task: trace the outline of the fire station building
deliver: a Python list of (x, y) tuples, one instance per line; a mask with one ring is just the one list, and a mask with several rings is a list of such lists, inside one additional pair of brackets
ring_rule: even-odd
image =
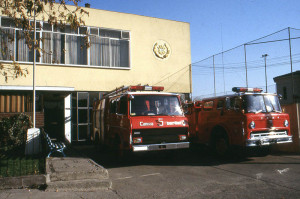
[[(180, 93), (187, 98), (191, 92), (190, 66), (191, 62), (190, 27), (189, 23), (136, 15), (89, 8), (83, 8), (90, 13), (85, 19), (85, 25), (74, 31), (68, 26), (62, 29), (58, 29), (39, 18), (40, 27), (37, 31), (37, 38), (41, 38), (40, 46), (46, 53), (41, 52), (36, 61), (36, 123), (37, 127), (43, 127), (50, 137), (70, 141), (84, 141), (89, 139), (91, 125), (91, 111), (94, 100), (98, 99), (106, 92), (114, 89), (123, 85), (147, 85), (164, 86), (166, 92)], [(15, 61), (21, 64), (22, 68), (26, 68), (29, 72), (28, 76), (15, 79), (10, 78), (6, 82), (4, 77), (0, 78), (0, 119), (21, 112), (32, 114), (33, 80), (33, 51), (28, 49), (21, 29), (15, 27), (11, 19), (0, 15), (0, 43), (1, 47), (0, 58), (1, 64), (10, 64)], [(89, 34), (90, 48), (84, 47), (84, 37), (82, 33), (87, 31)], [(13, 40), (8, 39), (9, 34), (14, 36)]]
[(288, 148), (287, 150), (296, 152), (300, 152), (300, 86), (299, 88), (300, 82), (300, 72), (299, 70), (292, 73), (285, 74), (275, 77), (274, 79), (275, 83), (276, 81), (277, 93), (282, 95), (281, 103), (283, 108), (290, 116), (290, 123), (291, 130), (293, 134), (293, 143), (292, 147)]

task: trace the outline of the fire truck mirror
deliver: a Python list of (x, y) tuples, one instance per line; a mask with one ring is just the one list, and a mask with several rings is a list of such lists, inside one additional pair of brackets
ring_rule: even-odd
[(133, 100), (134, 98), (133, 94), (132, 96), (131, 94), (129, 97), (130, 100)]
[(231, 109), (230, 98), (228, 97), (227, 96), (225, 100), (226, 108), (227, 110)]
[(186, 115), (190, 115), (191, 114), (190, 111), (186, 110), (188, 111), (184, 111), (185, 116)]

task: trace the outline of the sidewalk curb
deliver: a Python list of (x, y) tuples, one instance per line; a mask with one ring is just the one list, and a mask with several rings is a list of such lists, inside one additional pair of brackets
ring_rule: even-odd
[(112, 187), (112, 183), (109, 177), (107, 169), (106, 169), (92, 160), (85, 157), (81, 158), (67, 157), (51, 157), (46, 159), (46, 178), (47, 187), (45, 191), (51, 192), (52, 191), (93, 191), (105, 189), (108, 189)]

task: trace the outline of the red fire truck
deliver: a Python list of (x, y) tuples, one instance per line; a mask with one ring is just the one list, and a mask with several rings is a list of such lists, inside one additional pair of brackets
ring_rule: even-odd
[(180, 95), (171, 93), (162, 92), (165, 87), (153, 86), (128, 86), (118, 88), (104, 95), (102, 99), (94, 103), (93, 114), (93, 131), (91, 134), (91, 139), (98, 143), (109, 147), (113, 147), (119, 151), (147, 151), (189, 148), (188, 133), (188, 123), (181, 106)]
[(262, 89), (256, 88), (250, 88), (234, 87), (232, 90), (236, 93), (235, 94), (204, 99), (187, 105), (188, 112), (186, 115), (189, 121), (191, 142), (198, 143), (207, 144), (213, 147), (217, 155), (225, 155), (228, 151), (229, 147), (235, 145), (245, 147), (255, 147), (268, 146), (273, 144), (292, 143), (292, 137), (289, 124), (289, 115), (282, 112), (277, 94), (266, 93), (262, 93)]

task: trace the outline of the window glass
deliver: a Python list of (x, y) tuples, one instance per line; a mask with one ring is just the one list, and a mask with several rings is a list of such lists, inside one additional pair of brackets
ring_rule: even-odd
[(6, 27), (15, 27), (15, 23), (13, 19), (4, 17), (2, 17), (1, 20), (1, 26)]
[(130, 66), (129, 59), (129, 41), (121, 40), (120, 43), (120, 55), (119, 60), (120, 58), (120, 63), (119, 67), (128, 67)]
[(66, 54), (66, 64), (87, 65), (87, 50), (86, 46), (84, 42), (84, 38), (79, 36), (70, 35), (66, 35), (66, 46), (65, 50)]
[(87, 27), (79, 27), (79, 34), (87, 34)]
[(128, 103), (127, 98), (128, 97), (124, 96), (120, 99), (119, 111), (117, 111), (121, 114), (122, 114), (126, 115), (127, 113), (128, 107)]
[(57, 33), (53, 33), (52, 37), (53, 39), (52, 57), (52, 63), (62, 64), (65, 63), (65, 35), (64, 35)]
[(51, 43), (52, 39), (51, 37), (52, 33), (48, 32), (43, 32), (42, 37), (42, 43), (44, 51), (43, 50), (43, 55), (42, 57), (43, 63), (51, 63), (51, 56), (52, 52)]
[(93, 107), (95, 101), (99, 100), (100, 98), (100, 93), (98, 92), (90, 92), (89, 95), (89, 107)]
[(116, 104), (117, 106), (117, 101), (116, 100), (112, 100), (110, 103), (110, 113), (116, 113), (116, 109), (117, 107)]
[(78, 109), (78, 123), (84, 123), (84, 124), (88, 123), (88, 109)]
[(182, 109), (181, 109), (179, 100), (178, 100), (177, 96), (173, 96), (153, 95), (134, 95), (134, 99), (131, 100), (131, 104), (130, 111), (131, 116), (153, 115), (172, 115), (176, 116), (183, 115)]
[(0, 56), (0, 60), (14, 60), (13, 55), (14, 57), (14, 30), (10, 29), (4, 29), (0, 28), (0, 49), (1, 47)]
[[(42, 48), (42, 58), (37, 50), (37, 60), (35, 61), (50, 64), (91, 65), (93, 66), (114, 67), (122, 67), (126, 68), (130, 67), (130, 31), (111, 30), (93, 27), (94, 28), (85, 27), (81, 27), (75, 30), (69, 25), (63, 26), (56, 24), (52, 25), (46, 22), (41, 22), (37, 22), (39, 30), (36, 35), (40, 42), (42, 43), (38, 45)], [(16, 30), (12, 19), (3, 17), (1, 19), (2, 25), (5, 29), (0, 27), (0, 43), (2, 51), (1, 50), (0, 60), (12, 60), (26, 62), (33, 62), (33, 49), (27, 46), (28, 42), (25, 38), (25, 34), (20, 30)], [(87, 48), (85, 44), (85, 37), (78, 35), (87, 33), (88, 28), (90, 29), (89, 40), (91, 44), (91, 48)], [(33, 34), (31, 36), (33, 40)]]
[(206, 101), (208, 102), (204, 102), (203, 106), (204, 110), (211, 110), (213, 107), (213, 101)]
[(86, 107), (90, 106), (88, 104), (89, 97), (89, 93), (81, 92), (79, 92), (78, 95), (78, 107)]
[(224, 100), (219, 100), (217, 104), (217, 109), (222, 109), (224, 105)]
[(237, 97), (231, 97), (230, 100), (230, 109), (239, 109), (241, 104), (241, 100)]
[(109, 40), (110, 39), (91, 36), (90, 39), (91, 45), (90, 50), (91, 48), (90, 55), (90, 64), (96, 66), (110, 66), (110, 49)]
[(43, 25), (43, 30), (48, 31), (52, 31), (52, 25), (48, 23), (44, 22)]
[(267, 111), (270, 112), (281, 112), (281, 109), (278, 97), (273, 95), (265, 95), (264, 97)]
[(78, 140), (84, 140), (88, 139), (89, 125), (78, 125)]
[[(17, 46), (16, 49), (17, 50), (16, 55), (16, 60), (19, 61), (29, 62), (33, 62), (33, 46), (32, 48), (33, 40), (33, 33), (30, 35), (32, 43), (31, 46), (31, 48), (28, 47), (27, 42), (25, 38), (25, 34), (21, 30), (17, 30), (16, 32), (16, 36), (17, 40), (16, 45)], [(39, 61), (39, 56), (40, 58), (39, 52), (40, 51), (36, 51), (36, 61)], [(38, 39), (40, 34), (38, 31), (36, 34), (36, 38)]]
[(99, 31), (99, 35), (102, 37), (116, 38), (120, 39), (118, 38), (121, 38), (121, 31), (113, 30), (109, 30), (100, 28)]
[(125, 31), (122, 31), (122, 38), (125, 39), (129, 39), (130, 37), (130, 33)]
[(90, 28), (90, 34), (93, 35), (98, 35), (98, 28)]
[(246, 111), (249, 112), (259, 113), (260, 112), (266, 112), (266, 108), (264, 103), (264, 99), (262, 95), (245, 95), (244, 98), (243, 102), (246, 103), (242, 106), (245, 107)]
[(78, 33), (78, 29), (76, 27), (75, 29), (73, 28), (69, 25), (66, 25), (61, 28), (61, 32), (68, 33), (72, 33), (77, 34)]

